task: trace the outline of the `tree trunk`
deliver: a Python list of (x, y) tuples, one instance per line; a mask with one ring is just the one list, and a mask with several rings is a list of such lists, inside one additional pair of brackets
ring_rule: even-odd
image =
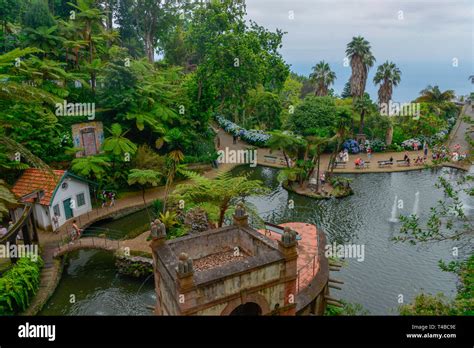
[(282, 151), (283, 154), (288, 168), (290, 168), (289, 160), (287, 154), (286, 155), (285, 151)]
[(153, 63), (154, 61), (154, 52), (153, 45), (150, 32), (145, 35), (145, 48), (147, 56), (148, 59), (150, 63)]
[(220, 207), (220, 211), (219, 218), (218, 226), (219, 228), (222, 227), (224, 221), (225, 215), (225, 213), (228, 207), (228, 204), (226, 203)]
[(387, 130), (386, 135), (386, 146), (388, 146), (392, 144), (393, 136), (393, 130), (394, 130), (392, 125), (391, 124)]
[(359, 132), (360, 134), (364, 134), (364, 123), (365, 115), (365, 111), (362, 111), (360, 117), (360, 127)]

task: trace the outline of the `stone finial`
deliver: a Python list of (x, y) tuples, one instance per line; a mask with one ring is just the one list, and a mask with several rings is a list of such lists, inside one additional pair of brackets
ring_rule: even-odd
[(247, 227), (248, 225), (248, 216), (244, 205), (243, 202), (239, 202), (236, 206), (234, 215), (233, 216), (234, 225), (242, 227)]
[(242, 217), (246, 216), (246, 210), (244, 205), (243, 202), (238, 202), (235, 211), (235, 216), (238, 217)]
[(192, 260), (186, 253), (182, 252), (179, 256), (179, 260), (177, 270), (178, 274), (182, 276), (187, 275), (191, 273), (193, 273), (193, 264)]
[(166, 227), (159, 219), (155, 219), (151, 224), (151, 235), (153, 239), (154, 240), (162, 238), (166, 238)]
[(282, 235), (281, 241), (284, 246), (288, 247), (293, 245), (296, 244), (296, 239), (297, 233), (293, 230), (286, 226)]

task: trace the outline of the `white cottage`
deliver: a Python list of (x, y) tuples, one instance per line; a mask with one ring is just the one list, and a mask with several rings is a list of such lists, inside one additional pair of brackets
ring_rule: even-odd
[[(40, 189), (44, 191), (44, 195), (39, 203), (35, 203), (33, 208), (36, 223), (39, 228), (46, 230), (53, 230), (53, 223), (52, 219), (54, 215), (58, 215), (58, 226), (63, 225), (67, 220), (91, 211), (92, 207), (90, 188), (94, 183), (85, 179), (63, 170), (53, 170), (52, 172), (40, 169), (30, 168), (25, 171), (12, 188), (12, 192), (19, 198), (24, 196), (35, 190)], [(15, 211), (16, 217), (20, 213)]]

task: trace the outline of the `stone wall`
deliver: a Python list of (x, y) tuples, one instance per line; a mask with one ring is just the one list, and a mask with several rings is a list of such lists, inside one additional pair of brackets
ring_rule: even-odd
[(153, 261), (152, 259), (136, 256), (126, 256), (116, 255), (115, 265), (119, 274), (130, 276), (137, 278), (141, 278), (146, 277), (153, 274)]

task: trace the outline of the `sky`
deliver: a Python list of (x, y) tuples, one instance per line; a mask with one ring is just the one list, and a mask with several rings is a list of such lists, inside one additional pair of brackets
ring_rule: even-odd
[(393, 61), (402, 72), (400, 85), (394, 89), (393, 101), (407, 102), (416, 98), (421, 90), (428, 85), (438, 85), (442, 90), (453, 89), (459, 95), (465, 95), (474, 90), (474, 86), (467, 77), (474, 74), (474, 0), (276, 0), (247, 0), (247, 18), (252, 20), (272, 31), (278, 28), (286, 32), (281, 53), (294, 72), (308, 76), (313, 66), (321, 60), (327, 61), (338, 78), (333, 87), (339, 95), (351, 73), (350, 65), (344, 66), (346, 44), (355, 36), (362, 35), (370, 42), (376, 63), (370, 71), (366, 89), (373, 99), (377, 99), (377, 89), (372, 82), (377, 66), (388, 60)]

